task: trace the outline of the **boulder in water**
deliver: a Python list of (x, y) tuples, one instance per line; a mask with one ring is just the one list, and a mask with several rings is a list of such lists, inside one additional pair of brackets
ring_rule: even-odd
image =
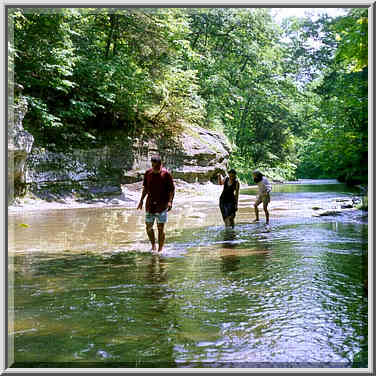
[(312, 215), (317, 217), (322, 216), (334, 216), (339, 215), (341, 214), (341, 210), (335, 209), (328, 209), (326, 210), (322, 210), (317, 212)]

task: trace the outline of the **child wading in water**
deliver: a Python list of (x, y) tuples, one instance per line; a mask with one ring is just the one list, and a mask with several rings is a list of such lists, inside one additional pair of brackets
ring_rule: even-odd
[(255, 214), (256, 218), (253, 222), (259, 222), (259, 214), (258, 207), (261, 202), (263, 203), (263, 208), (265, 213), (266, 221), (266, 225), (269, 225), (269, 216), (268, 205), (270, 202), (270, 193), (272, 189), (271, 185), (268, 180), (261, 172), (257, 170), (253, 172), (253, 176), (255, 183), (257, 183), (259, 191), (254, 205)]
[(228, 176), (224, 179), (220, 173), (218, 176), (218, 183), (224, 186), (223, 191), (220, 197), (220, 208), (224, 222), (226, 227), (230, 227), (234, 228), (234, 219), (238, 208), (239, 186), (240, 186), (239, 182), (236, 178), (236, 172), (233, 168), (228, 172)]

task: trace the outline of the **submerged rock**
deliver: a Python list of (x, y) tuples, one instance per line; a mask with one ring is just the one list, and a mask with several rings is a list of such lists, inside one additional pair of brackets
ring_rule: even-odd
[(327, 210), (321, 210), (313, 214), (313, 216), (334, 216), (339, 215), (341, 214), (341, 210), (335, 209), (329, 209)]
[(343, 204), (339, 207), (342, 209), (352, 208), (354, 207), (353, 203), (346, 203), (344, 204)]

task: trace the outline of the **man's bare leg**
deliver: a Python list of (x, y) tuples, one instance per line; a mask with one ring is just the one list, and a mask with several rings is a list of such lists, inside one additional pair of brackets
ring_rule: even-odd
[(254, 221), (252, 222), (259, 222), (259, 215), (258, 204), (256, 204), (258, 205), (254, 204), (255, 217), (256, 217)]
[(265, 211), (266, 222), (267, 226), (269, 223), (269, 214), (268, 207), (268, 203), (264, 203), (263, 205), (264, 213)]
[(158, 246), (159, 244), (158, 252), (161, 252), (163, 248), (165, 240), (164, 225), (164, 223), (159, 223), (157, 224), (158, 230)]
[(153, 228), (153, 223), (146, 223), (146, 230), (147, 234), (152, 246), (152, 251), (154, 251), (156, 250), (155, 239), (155, 234)]

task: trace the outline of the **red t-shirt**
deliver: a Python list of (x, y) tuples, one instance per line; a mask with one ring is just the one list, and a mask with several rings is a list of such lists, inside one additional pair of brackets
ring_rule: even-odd
[(165, 169), (167, 168), (162, 167), (160, 173), (154, 173), (152, 169), (147, 170), (144, 175), (144, 179), (143, 184), (147, 191), (146, 211), (152, 213), (158, 213), (162, 212), (167, 209), (170, 196), (170, 193), (174, 193), (175, 189), (173, 180), (172, 175)]

